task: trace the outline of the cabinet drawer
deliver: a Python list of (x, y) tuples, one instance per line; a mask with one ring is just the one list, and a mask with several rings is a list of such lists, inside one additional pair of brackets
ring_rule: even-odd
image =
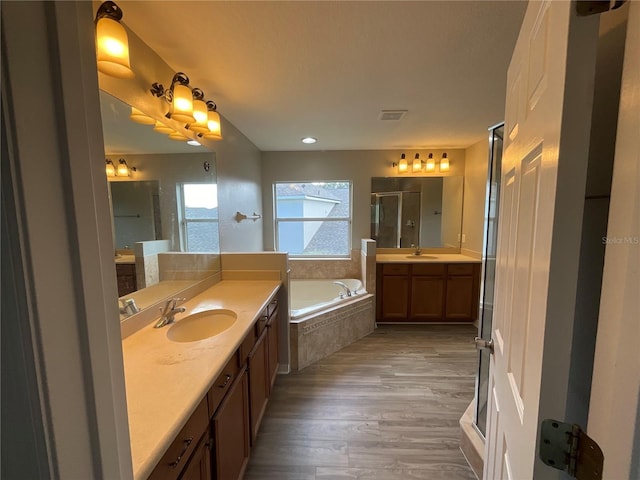
[(384, 275), (409, 275), (409, 269), (410, 265), (406, 264), (383, 264), (382, 270)]
[(209, 418), (207, 408), (207, 402), (203, 399), (183, 428), (169, 447), (156, 467), (150, 476), (148, 480), (170, 480), (177, 479), (188, 460), (198, 444), (199, 439), (202, 437), (209, 425)]
[[(209, 416), (213, 416), (223, 398), (235, 379), (239, 370), (240, 362), (239, 364), (238, 353), (237, 351), (228, 362), (212, 386), (207, 395), (208, 408)], [(244, 358), (242, 362), (243, 364), (245, 359)]]
[(412, 275), (443, 275), (445, 271), (445, 264), (439, 263), (426, 263), (422, 264), (412, 264)]
[(470, 263), (453, 263), (448, 265), (448, 275), (472, 275), (474, 271), (474, 264)]

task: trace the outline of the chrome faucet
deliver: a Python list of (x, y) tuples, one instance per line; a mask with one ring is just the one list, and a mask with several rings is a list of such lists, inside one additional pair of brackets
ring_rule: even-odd
[[(352, 292), (344, 282), (338, 281), (334, 281), (333, 283), (342, 287), (345, 289), (345, 292), (348, 297), (351, 297), (354, 292)], [(340, 296), (341, 298), (343, 297), (343, 293), (341, 292)]]
[(185, 300), (184, 298), (173, 298), (166, 301), (164, 308), (160, 308), (161, 313), (161, 317), (159, 321), (155, 324), (154, 328), (160, 328), (166, 325), (174, 323), (176, 313), (180, 313), (185, 311), (185, 307), (177, 307), (177, 302)]
[(413, 255), (417, 256), (421, 255), (422, 252), (419, 246), (416, 246), (416, 245), (412, 243), (411, 246), (411, 248), (415, 248)]

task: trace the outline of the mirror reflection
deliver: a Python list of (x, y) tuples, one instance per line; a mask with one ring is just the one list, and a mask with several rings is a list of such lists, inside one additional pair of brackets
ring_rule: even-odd
[(373, 177), (371, 187), (371, 236), (376, 242), (378, 248), (408, 248), (412, 247), (431, 248), (460, 248), (460, 241), (462, 220), (463, 176), (447, 176), (445, 177)]
[[(121, 319), (173, 296), (220, 271), (217, 191), (215, 167), (215, 154), (202, 147), (171, 140), (165, 135), (153, 130), (153, 125), (136, 124), (130, 119), (131, 107), (101, 90), (100, 95), (106, 158), (116, 167), (107, 174), (115, 250), (115, 259), (121, 308)], [(119, 171), (123, 159), (130, 170)]]

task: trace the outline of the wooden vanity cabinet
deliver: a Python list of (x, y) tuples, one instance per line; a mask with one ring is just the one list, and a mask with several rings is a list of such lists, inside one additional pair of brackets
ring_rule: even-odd
[(444, 295), (445, 285), (445, 264), (430, 264), (417, 264), (411, 265), (411, 284), (409, 317), (411, 321), (418, 322), (440, 321), (445, 315)]
[(197, 446), (187, 465), (181, 475), (179, 480), (211, 480), (212, 476), (211, 465), (212, 467), (211, 455), (211, 451), (213, 444), (213, 440), (208, 429), (207, 431)]
[(148, 480), (176, 480), (180, 477), (183, 470), (186, 465), (192, 463), (193, 455), (197, 452), (201, 454), (201, 439), (208, 437), (209, 425), (209, 418), (206, 397), (198, 406), (193, 414), (171, 444), (151, 474)]
[(258, 432), (278, 366), (278, 347), (277, 302), (273, 301), (267, 306), (213, 383), (207, 394), (162, 458), (148, 479), (153, 480), (238, 480), (242, 478), (248, 462), (251, 445)]
[(277, 302), (272, 302), (268, 308), (269, 308), (267, 327), (268, 360), (269, 392), (272, 390), (277, 376), (279, 365), (279, 336), (278, 313), (278, 309)]
[(264, 328), (254, 346), (248, 357), (249, 379), (249, 387), (251, 438), (251, 444), (254, 445), (258, 431), (267, 403), (269, 395), (270, 380), (268, 369), (268, 354), (267, 329)]
[(477, 317), (479, 299), (480, 263), (426, 263), (383, 263), (377, 265), (377, 296), (376, 317), (378, 322), (473, 322)]
[(212, 458), (214, 474), (214, 478), (218, 480), (237, 480), (242, 478), (248, 462), (250, 451), (250, 433), (248, 395), (248, 381), (246, 365), (243, 365), (225, 397), (212, 418), (213, 444), (213, 454)]
[(446, 319), (452, 321), (459, 321), (476, 320), (478, 312), (480, 264), (460, 263), (447, 265), (446, 304)]
[(116, 263), (117, 286), (118, 290), (118, 296), (121, 297), (137, 290), (137, 284), (135, 264), (120, 263)]
[(380, 299), (379, 318), (385, 321), (407, 321), (408, 316), (410, 287), (410, 264), (381, 264), (378, 270), (380, 282), (380, 286), (377, 290), (379, 301)]

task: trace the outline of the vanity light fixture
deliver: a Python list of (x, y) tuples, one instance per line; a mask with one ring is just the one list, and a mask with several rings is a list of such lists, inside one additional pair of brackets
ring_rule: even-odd
[(420, 172), (422, 169), (422, 162), (419, 157), (419, 153), (416, 153), (412, 164), (412, 172)]
[(208, 123), (208, 109), (204, 99), (204, 94), (202, 90), (198, 88), (193, 88), (193, 117), (195, 118), (195, 122), (188, 125), (188, 128), (194, 132), (203, 134), (209, 132)]
[(107, 178), (108, 177), (115, 177), (116, 175), (116, 169), (114, 164), (113, 164), (112, 160), (108, 159), (106, 159), (106, 165), (105, 169)]
[(207, 110), (207, 123), (208, 131), (202, 134), (206, 139), (218, 140), (222, 140), (221, 127), (221, 123), (220, 116), (217, 111), (217, 105), (212, 101), (210, 100), (206, 102)]
[(433, 153), (429, 153), (428, 156), (425, 166), (425, 171), (430, 172), (436, 171), (435, 170), (435, 161), (433, 157)]
[(145, 125), (155, 125), (156, 120), (150, 117), (134, 107), (131, 107), (130, 119), (135, 122)]
[(129, 167), (125, 159), (119, 159), (119, 164), (117, 168), (117, 176), (131, 176), (131, 173), (136, 171), (137, 169), (134, 167)]
[(441, 172), (448, 171), (449, 171), (450, 167), (449, 158), (448, 160), (447, 153), (443, 153), (442, 156), (440, 163), (440, 167), (439, 168)]
[(128, 39), (126, 31), (124, 27), (120, 22), (123, 15), (122, 11), (113, 1), (106, 1), (100, 5), (95, 17), (97, 67), (100, 72), (118, 78), (127, 79), (135, 76), (130, 67)]
[(152, 84), (151, 93), (158, 98), (164, 98), (170, 105), (170, 109), (166, 117), (185, 123), (195, 123), (195, 119), (193, 115), (193, 94), (189, 84), (189, 79), (186, 74), (179, 72), (173, 76), (170, 88), (167, 90), (164, 89), (163, 85), (156, 82)]
[(392, 165), (393, 167), (397, 167), (398, 171), (398, 173), (406, 173), (408, 170), (408, 163), (406, 159), (406, 157), (404, 153), (402, 153), (399, 162), (397, 163), (394, 162)]

